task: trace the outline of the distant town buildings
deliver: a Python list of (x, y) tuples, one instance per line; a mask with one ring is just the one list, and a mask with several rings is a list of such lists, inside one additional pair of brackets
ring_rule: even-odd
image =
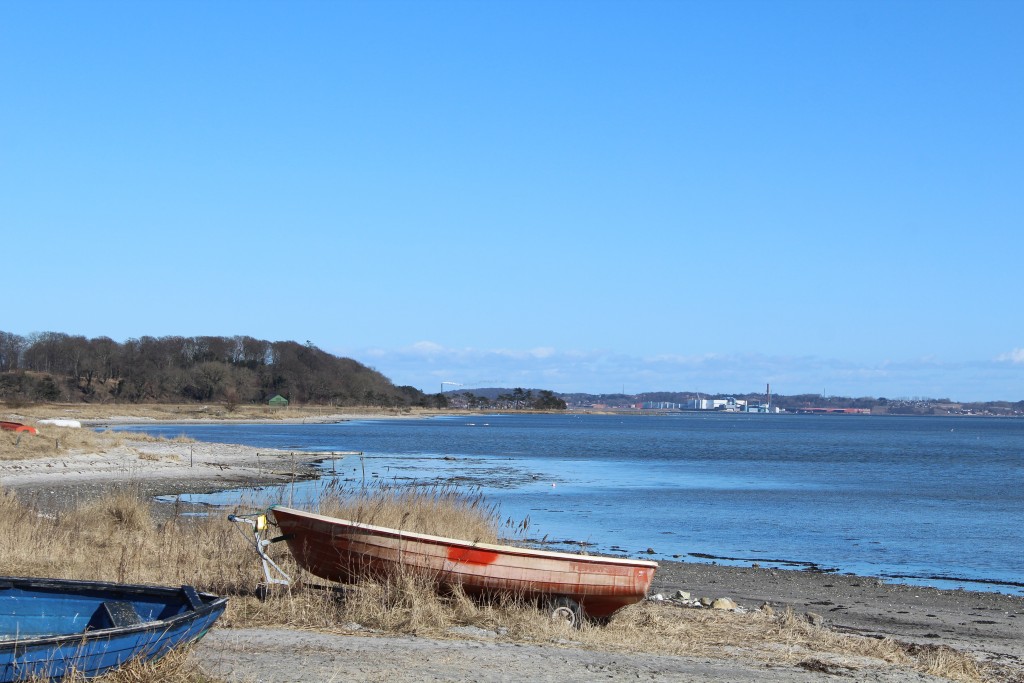
[(683, 411), (711, 411), (761, 413), (774, 413), (781, 412), (778, 408), (772, 407), (767, 404), (753, 404), (743, 399), (738, 399), (730, 397), (719, 399), (692, 399), (680, 403), (672, 402), (643, 402), (635, 406), (638, 410)]

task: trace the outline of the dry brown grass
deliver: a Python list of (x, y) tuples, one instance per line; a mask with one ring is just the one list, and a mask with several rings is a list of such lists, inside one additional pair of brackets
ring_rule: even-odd
[(883, 662), (958, 681), (968, 682), (998, 680), (973, 657), (945, 646), (926, 646), (905, 643), (891, 639), (880, 639), (844, 634), (813, 624), (789, 610), (781, 614), (773, 614), (770, 609), (739, 614), (730, 611), (669, 608), (652, 603), (641, 603), (616, 613), (607, 629), (590, 629), (587, 637), (591, 644), (602, 649), (630, 651), (638, 647), (642, 649), (653, 633), (657, 635), (658, 653), (695, 656), (715, 656), (725, 650), (770, 664), (793, 665), (808, 662), (808, 668), (815, 669), (814, 662), (830, 670), (855, 669), (867, 662)]
[(57, 427), (46, 425), (37, 425), (32, 421), (25, 420), (25, 424), (31, 424), (39, 429), (39, 434), (35, 435), (5, 431), (0, 431), (0, 459), (9, 460), (59, 456), (75, 451), (95, 453), (103, 453), (124, 443), (126, 437), (122, 434), (110, 432), (97, 432), (93, 429)]
[(191, 404), (60, 404), (49, 403), (9, 405), (0, 402), (0, 415), (6, 414), (12, 416), (3, 418), (21, 421), (19, 417), (29, 418), (25, 422), (49, 418), (88, 420), (108, 420), (125, 417), (150, 420), (175, 421), (198, 419), (205, 420), (251, 420), (268, 421), (314, 419), (340, 414), (349, 415), (403, 415), (426, 414), (438, 411), (424, 411), (416, 408), (388, 409), (369, 407), (344, 407), (291, 405), (285, 408), (272, 408), (266, 405), (241, 404), (233, 406), (225, 403)]
[[(290, 406), (284, 409), (272, 408), (265, 405), (241, 405), (232, 407), (226, 404), (20, 404), (16, 406), (0, 403), (0, 419), (22, 423), (38, 428), (37, 436), (0, 431), (0, 460), (52, 457), (73, 452), (101, 453), (130, 441), (155, 441), (164, 439), (140, 433), (99, 432), (87, 427), (78, 429), (37, 424), (40, 419), (111, 420), (124, 418), (170, 422), (194, 420), (249, 420), (265, 422), (327, 419), (333, 416), (427, 415), (432, 412), (418, 409), (391, 409), (348, 407), (343, 409), (326, 406)], [(174, 441), (191, 441), (182, 436)]]
[[(687, 609), (647, 602), (621, 610), (605, 625), (586, 625), (578, 631), (550, 619), (527, 602), (510, 597), (482, 603), (460, 594), (439, 594), (434, 585), (420, 577), (403, 573), (346, 587), (326, 587), (307, 578), (260, 601), (252, 591), (262, 577), (242, 526), (228, 522), (225, 514), (194, 518), (174, 510), (155, 512), (130, 485), (115, 494), (55, 517), (43, 515), (0, 487), (0, 574), (46, 576), (174, 585), (185, 584), (232, 597), (220, 626), (273, 626), (338, 632), (351, 623), (386, 632), (450, 638), (450, 627), (472, 625), (499, 633), (503, 640), (528, 643), (572, 643), (591, 649), (727, 658), (738, 657), (835, 673), (870, 665), (902, 667), (966, 682), (998, 680), (995, 674), (968, 655), (943, 647), (925, 647), (842, 634), (812, 624), (790, 612), (772, 615), (769, 611), (745, 613)], [(405, 506), (459, 505), (458, 500), (435, 495), (418, 502), (396, 491), (388, 493), (400, 519), (406, 516)], [(152, 673), (145, 665), (135, 678), (109, 678), (113, 681), (176, 681), (198, 683), (206, 678), (174, 678), (178, 673)], [(301, 574), (281, 543), (270, 546), (273, 557), (294, 577)], [(384, 506), (362, 499), (355, 507), (375, 511), (372, 519), (384, 523)], [(324, 500), (324, 507), (341, 502)], [(435, 525), (427, 533), (440, 533)]]
[[(196, 667), (190, 656), (189, 647), (170, 651), (158, 661), (149, 661), (133, 660), (103, 676), (87, 678), (76, 672), (63, 678), (62, 683), (210, 683), (217, 683), (219, 679), (212, 678)], [(33, 679), (29, 679), (29, 683), (33, 683)]]
[(0, 559), (0, 573), (14, 575), (49, 576), (123, 582), (162, 584), (191, 584), (208, 591), (231, 593), (253, 584), (256, 569), (247, 556), (249, 550), (233, 524), (219, 516), (199, 519), (179, 514), (155, 516), (149, 503), (141, 498), (135, 485), (127, 484), (103, 498), (83, 504), (74, 510), (53, 515), (43, 514), (23, 502), (10, 492), (0, 489), (0, 546), (6, 549)]
[(318, 513), (362, 523), (439, 536), (489, 543), (498, 543), (500, 517), (497, 506), (487, 503), (482, 494), (444, 485), (419, 487), (395, 486), (384, 483), (376, 483), (365, 488), (347, 489), (336, 480), (332, 480), (324, 488), (319, 498)]
[(150, 442), (163, 441), (188, 442), (193, 440), (181, 436), (170, 439), (133, 432), (115, 432), (108, 430), (99, 431), (89, 428), (72, 428), (49, 425), (40, 425), (30, 419), (23, 422), (36, 427), (39, 431), (38, 435), (0, 431), (0, 460), (15, 460), (65, 456), (71, 453), (101, 454), (124, 445), (128, 442)]

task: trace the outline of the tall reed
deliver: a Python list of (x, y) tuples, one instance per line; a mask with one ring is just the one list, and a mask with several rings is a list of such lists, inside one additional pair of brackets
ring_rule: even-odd
[(376, 482), (364, 487), (354, 488), (332, 479), (320, 489), (315, 507), (320, 514), (372, 525), (478, 542), (496, 543), (499, 539), (500, 515), (497, 505), (488, 503), (479, 489), (466, 490), (453, 485), (408, 486)]

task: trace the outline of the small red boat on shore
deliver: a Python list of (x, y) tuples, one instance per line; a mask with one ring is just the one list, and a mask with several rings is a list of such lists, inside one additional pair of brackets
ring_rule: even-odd
[(34, 435), (38, 433), (36, 428), (31, 426), (16, 422), (4, 421), (0, 421), (0, 430), (16, 432), (17, 433), (28, 433)]
[(274, 505), (271, 511), (291, 552), (300, 566), (318, 577), (339, 582), (353, 582), (366, 575), (386, 574), (400, 568), (408, 568), (434, 578), (444, 587), (460, 586), (469, 595), (499, 594), (504, 593), (540, 600), (552, 608), (553, 614), (577, 624), (584, 615), (594, 618), (607, 617), (620, 608), (645, 598), (658, 564), (650, 561), (572, 554), (446, 538), (359, 523)]

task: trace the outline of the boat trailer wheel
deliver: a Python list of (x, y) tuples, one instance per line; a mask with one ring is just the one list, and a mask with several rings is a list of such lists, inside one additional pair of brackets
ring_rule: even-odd
[(558, 596), (548, 601), (548, 607), (552, 621), (564, 623), (569, 626), (575, 628), (581, 628), (583, 624), (583, 613), (581, 605), (577, 602), (570, 598), (565, 596)]

